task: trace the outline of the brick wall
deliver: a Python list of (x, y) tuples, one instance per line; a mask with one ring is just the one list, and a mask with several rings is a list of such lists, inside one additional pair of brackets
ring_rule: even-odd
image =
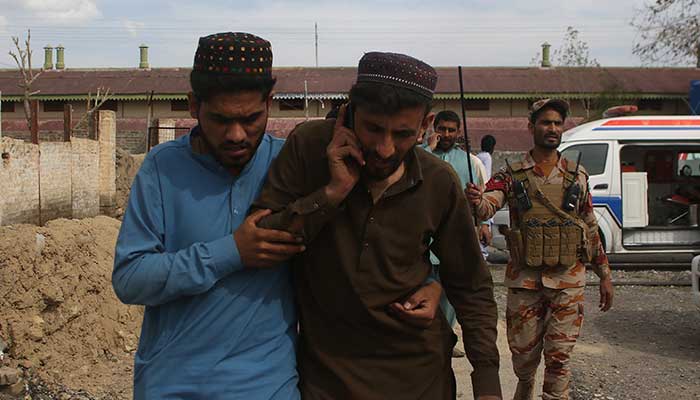
[(70, 218), (72, 215), (72, 195), (71, 191), (72, 169), (72, 150), (70, 142), (46, 142), (39, 145), (40, 154), (39, 162), (41, 221), (41, 225), (50, 220), (60, 218)]
[(42, 224), (55, 218), (82, 218), (94, 216), (102, 213), (110, 215), (114, 212), (116, 197), (115, 143), (116, 139), (114, 112), (100, 110), (99, 121), (100, 134), (99, 141), (84, 138), (72, 137), (70, 142), (46, 141), (36, 145), (24, 141), (6, 137), (0, 138), (0, 151), (3, 155), (0, 164), (0, 225), (23, 223)]
[(10, 138), (0, 138), (0, 153), (2, 157), (0, 161), (0, 215), (0, 225), (4, 225), (20, 223), (31, 223), (36, 224), (40, 223), (39, 192), (39, 151), (38, 146)]
[(139, 154), (146, 153), (147, 141), (146, 142), (145, 128), (137, 131), (123, 131), (121, 130), (117, 132), (116, 141), (116, 145), (132, 154)]

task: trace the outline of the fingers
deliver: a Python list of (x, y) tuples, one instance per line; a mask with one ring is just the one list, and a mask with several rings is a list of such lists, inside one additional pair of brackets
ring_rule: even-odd
[(248, 222), (251, 222), (252, 224), (257, 226), (258, 222), (263, 218), (268, 215), (270, 215), (272, 211), (269, 209), (260, 209), (262, 210), (258, 210), (253, 213), (248, 217), (247, 218)]
[(612, 307), (613, 303), (613, 293), (612, 284), (610, 283), (601, 282), (600, 291), (600, 297), (599, 308), (602, 312), (606, 312)]
[(429, 327), (435, 317), (430, 311), (430, 309), (421, 303), (411, 309), (407, 309), (400, 303), (396, 302), (389, 305), (389, 310), (394, 316), (400, 320), (410, 324), (421, 328), (425, 328)]
[(271, 242), (284, 243), (299, 243), (303, 241), (303, 238), (297, 236), (289, 232), (279, 230), (265, 229), (261, 228), (257, 228), (255, 234), (256, 239), (259, 241)]
[(362, 154), (356, 146), (347, 145), (337, 149), (336, 154), (337, 158), (343, 159), (347, 157), (352, 157), (359, 165), (364, 166), (365, 162)]
[(349, 103), (344, 103), (339, 109), (338, 114), (336, 119), (335, 128), (336, 131), (343, 127), (344, 125), (345, 117), (348, 104)]
[(288, 244), (270, 243), (266, 243), (261, 246), (261, 250), (266, 253), (288, 257), (299, 253), (305, 251), (305, 246), (300, 244)]

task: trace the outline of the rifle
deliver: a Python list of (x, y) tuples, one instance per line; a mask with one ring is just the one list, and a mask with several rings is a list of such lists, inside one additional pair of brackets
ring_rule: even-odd
[[(467, 154), (467, 163), (470, 182), (475, 176), (472, 171), (471, 155), (470, 148), (470, 143), (468, 138), (468, 134), (466, 116), (466, 101), (464, 97), (463, 81), (462, 74), (462, 67), (458, 65), (458, 70), (460, 90), (460, 96), (462, 119), (463, 131), (465, 142), (465, 146)], [(478, 219), (476, 215), (476, 211), (474, 209), (473, 216), (475, 225), (478, 225)], [(475, 182), (471, 182), (475, 184)]]

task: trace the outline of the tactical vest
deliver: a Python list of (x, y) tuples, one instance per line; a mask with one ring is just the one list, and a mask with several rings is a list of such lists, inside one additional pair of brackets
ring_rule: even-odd
[[(519, 221), (514, 221), (513, 228), (508, 236), (512, 261), (518, 265), (534, 268), (551, 267), (563, 267), (568, 268), (574, 266), (579, 259), (585, 262), (590, 262), (590, 250), (588, 246), (588, 232), (587, 225), (577, 215), (580, 203), (583, 199), (579, 198), (574, 211), (566, 212), (561, 208), (565, 192), (569, 185), (578, 183), (572, 170), (566, 172), (562, 184), (538, 184), (532, 169), (515, 168), (511, 173), (513, 177), (523, 183), (530, 199), (532, 206), (528, 211), (519, 211)], [(586, 191), (582, 190), (582, 197)]]

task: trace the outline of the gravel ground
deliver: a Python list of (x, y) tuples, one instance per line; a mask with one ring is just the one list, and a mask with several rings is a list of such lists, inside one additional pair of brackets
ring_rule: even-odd
[[(605, 314), (598, 311), (598, 288), (592, 285), (586, 288), (586, 316), (581, 335), (572, 358), (573, 377), (571, 398), (577, 400), (700, 400), (700, 309), (692, 301), (690, 294), (690, 276), (688, 271), (613, 271), (614, 281), (628, 284), (639, 282), (662, 284), (668, 282), (679, 283), (685, 286), (638, 286), (628, 285), (616, 287), (615, 298), (613, 309)], [(467, 382), (470, 369), (463, 357), (452, 360), (457, 374), (459, 398), (471, 398), (471, 389)], [(495, 297), (499, 307), (499, 319), (503, 322), (506, 302), (506, 288), (497, 285), (503, 280), (504, 266), (493, 266), (493, 274), (496, 284)], [(501, 378), (504, 385), (504, 398), (511, 399), (513, 388), (507, 388), (507, 382), (513, 373), (508, 366), (501, 369)], [(508, 358), (508, 347), (504, 345), (499, 348)], [(596, 284), (598, 279), (589, 273), (589, 282)]]
[[(616, 300), (613, 309), (607, 313), (592, 311), (587, 312), (580, 340), (576, 347), (573, 362), (574, 398), (582, 400), (595, 399), (623, 400), (642, 399), (694, 400), (700, 399), (700, 309), (690, 300), (690, 287), (648, 287), (626, 286), (616, 288)], [(585, 310), (594, 310), (597, 305), (597, 288), (587, 288)]]

